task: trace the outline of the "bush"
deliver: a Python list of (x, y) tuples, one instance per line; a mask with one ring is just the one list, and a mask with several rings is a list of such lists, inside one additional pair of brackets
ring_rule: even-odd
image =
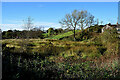
[(106, 30), (102, 33), (101, 38), (101, 39), (104, 45), (105, 44), (109, 43), (113, 43), (117, 41), (118, 41), (118, 37), (117, 30), (115, 29), (109, 29), (111, 30)]
[(84, 51), (82, 53), (82, 58), (86, 58), (84, 59), (88, 58), (93, 59), (97, 57), (97, 58), (101, 56), (100, 51), (96, 49), (98, 48), (94, 46), (89, 46), (88, 48), (84, 49)]

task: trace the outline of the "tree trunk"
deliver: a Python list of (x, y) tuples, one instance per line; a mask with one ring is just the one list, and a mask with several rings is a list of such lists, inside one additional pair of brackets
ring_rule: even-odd
[(75, 34), (75, 26), (74, 29), (74, 41), (76, 41)]

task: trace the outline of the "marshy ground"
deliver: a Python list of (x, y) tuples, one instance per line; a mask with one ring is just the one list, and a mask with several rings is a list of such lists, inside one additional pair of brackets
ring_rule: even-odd
[(4, 39), (6, 40), (2, 40), (3, 56), (3, 78), (4, 80), (9, 79), (15, 80), (18, 79), (18, 80), (25, 79), (30, 79), (28, 80), (37, 79), (84, 79), (101, 79), (108, 78), (106, 79), (113, 78), (119, 78), (120, 72), (119, 57), (118, 53), (119, 49), (119, 45), (116, 44), (120, 42), (109, 43), (105, 44), (104, 42), (102, 43), (94, 41), (94, 39), (89, 40), (85, 41), (69, 41), (50, 39)]

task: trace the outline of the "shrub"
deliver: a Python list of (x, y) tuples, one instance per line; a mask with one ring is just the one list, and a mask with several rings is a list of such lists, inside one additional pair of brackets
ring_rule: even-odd
[(106, 30), (102, 33), (101, 38), (101, 39), (104, 45), (105, 44), (109, 43), (113, 43), (117, 41), (118, 41), (118, 37), (117, 30), (115, 29), (109, 29), (111, 30)]
[(82, 53), (82, 58), (89, 58), (93, 59), (97, 57), (100, 57), (101, 55), (99, 49), (98, 51), (96, 46), (90, 46), (85, 49), (84, 50)]

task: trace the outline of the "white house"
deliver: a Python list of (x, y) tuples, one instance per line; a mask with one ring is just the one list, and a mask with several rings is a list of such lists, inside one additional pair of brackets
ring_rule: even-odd
[(120, 33), (120, 24), (116, 23), (118, 24), (109, 24), (111, 23), (107, 24), (102, 28), (102, 33), (105, 31), (103, 30), (110, 29), (116, 28), (118, 33)]
[(119, 34), (120, 34), (120, 23), (116, 28)]

